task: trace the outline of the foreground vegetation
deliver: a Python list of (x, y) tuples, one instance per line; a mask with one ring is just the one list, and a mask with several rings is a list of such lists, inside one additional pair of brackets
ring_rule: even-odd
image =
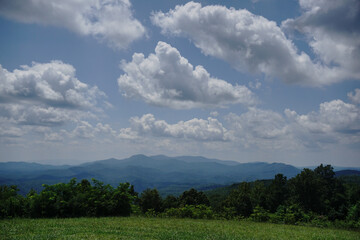
[(39, 240), (44, 239), (168, 239), (185, 239), (189, 240), (210, 239), (291, 239), (295, 240), (300, 239), (337, 239), (360, 239), (360, 233), (355, 231), (319, 228), (302, 226), (280, 225), (268, 223), (258, 223), (247, 221), (233, 221), (190, 219), (175, 219), (132, 217), (108, 217), (104, 218), (79, 218), (57, 219), (20, 219), (0, 220), (0, 239), (35, 239)]
[(183, 192), (179, 197), (169, 195), (164, 200), (156, 189), (146, 189), (140, 195), (134, 191), (134, 187), (128, 183), (121, 183), (115, 188), (93, 179), (90, 183), (86, 178), (79, 182), (73, 179), (68, 183), (61, 183), (53, 185), (44, 185), (44, 189), (39, 193), (31, 191), (25, 196), (18, 195), (16, 186), (0, 186), (0, 218), (26, 217), (31, 218), (60, 218), (93, 217), (126, 216), (131, 215), (165, 218), (182, 218), (230, 220), (240, 220), (245, 219), (257, 222), (265, 222), (356, 229), (360, 229), (360, 185), (355, 183), (349, 184), (335, 178), (332, 167), (321, 165), (313, 170), (305, 169), (295, 177), (289, 180), (281, 174), (277, 174), (271, 181), (242, 182), (238, 187), (227, 194), (220, 194), (207, 195), (194, 189)]

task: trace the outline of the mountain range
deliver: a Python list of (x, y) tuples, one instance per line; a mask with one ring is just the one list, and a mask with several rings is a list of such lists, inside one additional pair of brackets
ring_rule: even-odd
[(210, 189), (243, 181), (253, 181), (259, 179), (272, 179), (276, 174), (281, 173), (290, 178), (297, 174), (302, 170), (293, 166), (281, 163), (267, 163), (263, 162), (241, 163), (233, 161), (225, 161), (200, 157), (188, 156), (170, 157), (162, 155), (153, 156), (135, 155), (128, 158), (120, 160), (114, 158), (80, 164), (75, 166), (65, 165), (61, 166), (47, 165), (37, 163), (15, 162), (6, 162), (0, 163), (0, 185), (17, 185), (21, 194), (25, 194), (32, 188), (40, 191), (42, 184), (53, 184), (61, 182), (67, 182), (72, 178), (77, 178), (78, 180), (94, 178), (108, 184), (116, 186), (121, 182), (129, 182), (134, 186), (136, 191), (140, 192), (147, 188), (156, 188), (160, 191), (162, 195), (172, 194), (176, 195), (192, 187), (202, 190)]

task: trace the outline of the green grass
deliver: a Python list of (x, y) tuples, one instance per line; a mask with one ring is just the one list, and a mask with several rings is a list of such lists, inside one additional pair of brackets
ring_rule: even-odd
[(258, 223), (246, 221), (197, 220), (189, 219), (169, 219), (153, 218), (131, 217), (127, 218), (115, 217), (109, 217), (107, 218), (87, 218), (65, 219), (22, 219), (0, 220), (0, 239), (34, 239), (38, 240), (43, 239), (147, 239), (184, 239), (189, 240), (194, 239), (212, 239), (216, 240), (227, 239), (289, 239), (293, 240), (300, 239), (360, 239), (360, 232), (334, 229), (318, 228), (302, 226), (280, 225), (268, 223)]

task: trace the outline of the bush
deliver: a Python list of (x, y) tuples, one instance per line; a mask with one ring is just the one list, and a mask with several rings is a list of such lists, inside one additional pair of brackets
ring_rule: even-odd
[(157, 215), (156, 211), (153, 209), (148, 209), (146, 213), (145, 214), (146, 217), (156, 217)]
[(270, 212), (266, 210), (259, 206), (256, 206), (253, 211), (253, 212), (250, 216), (250, 217), (253, 221), (260, 222), (265, 222), (269, 220), (270, 218), (269, 213)]
[[(339, 221), (341, 222), (339, 225), (338, 221), (335, 221), (336, 227), (343, 228), (344, 228), (345, 225), (345, 229), (346, 228), (353, 229), (358, 229), (359, 231), (360, 227), (360, 220), (358, 221)], [(343, 224), (344, 222), (345, 224), (344, 226)]]
[(225, 219), (229, 220), (231, 219), (235, 219), (237, 215), (236, 213), (236, 209), (233, 207), (223, 207), (221, 213), (220, 211), (219, 217)]
[(14, 185), (12, 186), (0, 186), (0, 218), (21, 217), (22, 217), (26, 214), (25, 207), (25, 199), (21, 196), (16, 193), (20, 190)]
[(214, 214), (211, 208), (205, 205), (197, 205), (193, 211), (193, 215), (192, 218), (201, 219), (212, 219), (214, 218)]
[(348, 221), (352, 221), (356, 222), (360, 220), (360, 201), (358, 202), (350, 208), (346, 219)]
[(270, 221), (274, 223), (297, 224), (299, 222), (309, 222), (311, 218), (308, 214), (304, 213), (304, 211), (297, 205), (286, 206), (280, 205), (277, 210), (274, 214), (269, 215)]
[(139, 206), (135, 204), (131, 204), (131, 214), (137, 216), (141, 215), (142, 212), (140, 206)]
[(311, 221), (311, 225), (317, 227), (322, 227), (322, 228), (331, 226), (331, 224), (328, 220), (326, 216), (321, 215), (314, 217)]
[(122, 183), (116, 188), (106, 185), (94, 179), (92, 180), (93, 185), (86, 179), (77, 184), (76, 179), (72, 179), (69, 183), (60, 183), (52, 185), (43, 185), (44, 189), (38, 194), (33, 190), (29, 192), (25, 198), (17, 194), (17, 190), (16, 186), (0, 186), (0, 217), (31, 217), (36, 218), (47, 217), (45, 218), (59, 217), (63, 218), (70, 217), (101, 216), (129, 216), (131, 212), (131, 205), (135, 197), (133, 187), (128, 183)]
[(205, 205), (186, 205), (183, 207), (166, 209), (164, 213), (160, 216), (167, 217), (187, 218), (200, 219), (213, 219), (215, 215), (211, 208)]

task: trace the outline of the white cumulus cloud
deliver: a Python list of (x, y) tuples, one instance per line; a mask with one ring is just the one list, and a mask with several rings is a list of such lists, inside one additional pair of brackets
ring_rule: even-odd
[(60, 61), (53, 61), (49, 63), (33, 63), (32, 66), (24, 66), (11, 72), (5, 69), (0, 66), (0, 112), (3, 117), (16, 124), (29, 125), (46, 125), (50, 126), (57, 125), (61, 125), (68, 121), (77, 121), (84, 118), (94, 117), (94, 111), (100, 111), (99, 107), (106, 95), (96, 87), (91, 87), (77, 79), (75, 76), (75, 70), (73, 66), (64, 63)]
[(45, 25), (51, 25), (65, 28), (76, 33), (83, 35), (89, 35), (106, 42), (112, 47), (119, 49), (124, 49), (133, 41), (141, 37), (145, 34), (145, 28), (139, 21), (134, 18), (131, 9), (131, 4), (129, 0), (63, 0), (59, 1), (39, 0), (2, 0), (0, 6), (0, 15), (10, 19), (25, 23), (35, 23)]
[(243, 136), (248, 135), (252, 137), (266, 139), (272, 139), (280, 137), (285, 135), (288, 131), (286, 123), (281, 115), (275, 112), (268, 110), (263, 110), (255, 108), (250, 108), (246, 113), (239, 115), (232, 113), (228, 115), (226, 119), (232, 127), (232, 129), (236, 129), (238, 135)]
[(297, 18), (284, 21), (282, 25), (284, 29), (293, 29), (305, 34), (308, 38), (310, 46), (323, 62), (329, 65), (333, 65), (338, 66), (339, 73), (342, 73), (342, 78), (351, 78), (360, 79), (360, 63), (358, 59), (360, 58), (360, 4), (358, 0), (330, 0), (322, 1), (300, 0), (299, 3), (303, 11), (301, 16)]
[(78, 80), (75, 76), (75, 70), (73, 66), (59, 61), (52, 61), (49, 63), (39, 63), (33, 62), (32, 66), (23, 65), (20, 69), (15, 69), (12, 73), (5, 69), (0, 64), (0, 102), (14, 101), (19, 101), (23, 100), (35, 102), (43, 102), (50, 106), (77, 108), (82, 108), (94, 107), (97, 103), (96, 99), (106, 95), (96, 87), (90, 87), (86, 84)]
[(280, 114), (270, 110), (264, 110), (256, 108), (249, 108), (247, 112), (239, 115), (232, 113), (228, 114), (225, 118), (229, 129), (235, 137), (233, 142), (244, 147), (256, 147), (262, 149), (286, 149), (295, 148), (294, 141), (289, 134), (290, 132), (286, 119)]
[(252, 105), (256, 103), (255, 98), (252, 93), (247, 87), (238, 85), (232, 85), (223, 80), (212, 77), (202, 66), (193, 67), (186, 58), (182, 57), (177, 49), (164, 42), (159, 41), (155, 49), (155, 54), (150, 54), (147, 58), (141, 53), (135, 53), (132, 58), (132, 62), (123, 62), (121, 67), (125, 73), (119, 77), (118, 84), (121, 92), (127, 97), (136, 98), (141, 99), (150, 104), (160, 106), (164, 106), (177, 109), (186, 109), (200, 107), (220, 107), (229, 104), (241, 103), (247, 105)]
[(356, 106), (352, 104), (343, 102), (342, 100), (333, 100), (333, 101), (321, 103), (320, 108), (318, 112), (312, 112), (305, 115), (299, 115), (294, 111), (287, 109), (285, 110), (285, 114), (291, 119), (301, 126), (303, 130), (306, 130), (312, 133), (323, 134), (341, 133), (346, 134), (356, 134), (360, 132), (360, 109)]
[(239, 115), (232, 113), (226, 116), (227, 127), (234, 137), (234, 141), (241, 144), (246, 147), (255, 146), (261, 148), (288, 149), (311, 148), (321, 148), (331, 146), (331, 144), (354, 144), (360, 142), (360, 109), (355, 105), (338, 100), (321, 103), (318, 111), (310, 112), (306, 114), (299, 114), (295, 111), (286, 109), (283, 114), (268, 110), (264, 110), (256, 108), (249, 108), (247, 112)]
[(295, 45), (286, 36), (282, 30), (276, 23), (261, 16), (255, 15), (247, 10), (238, 10), (217, 5), (202, 7), (200, 3), (190, 2), (184, 5), (179, 5), (165, 13), (161, 12), (157, 12), (152, 15), (152, 22), (161, 28), (164, 34), (169, 33), (176, 36), (184, 36), (192, 40), (197, 47), (200, 48), (205, 55), (210, 55), (225, 60), (235, 68), (241, 71), (249, 71), (253, 73), (264, 73), (266, 76), (278, 78), (287, 83), (296, 83), (304, 85), (315, 86), (327, 85), (347, 79), (351, 77), (360, 78), (359, 75), (349, 71), (341, 65), (337, 66), (327, 65), (327, 62), (313, 61), (305, 52), (299, 52)]
[(351, 92), (350, 91), (347, 95), (352, 102), (356, 104), (360, 104), (360, 88), (359, 90), (358, 88), (354, 90), (355, 93)]
[(31, 130), (38, 133), (43, 136), (44, 141), (59, 142), (68, 142), (74, 140), (88, 140), (96, 142), (107, 142), (109, 143), (119, 135), (109, 124), (98, 123), (95, 125), (83, 120), (79, 120), (75, 125), (72, 130), (68, 130), (62, 129), (58, 130), (48, 127), (38, 127)]
[(186, 121), (181, 121), (174, 124), (170, 124), (163, 120), (156, 120), (153, 114), (146, 114), (141, 117), (131, 117), (130, 122), (131, 128), (122, 129), (121, 132), (120, 137), (128, 139), (132, 139), (135, 136), (145, 136), (160, 137), (177, 138), (194, 140), (199, 141), (229, 141), (231, 138), (231, 134), (217, 119), (210, 117), (207, 119), (200, 119), (196, 118)]

